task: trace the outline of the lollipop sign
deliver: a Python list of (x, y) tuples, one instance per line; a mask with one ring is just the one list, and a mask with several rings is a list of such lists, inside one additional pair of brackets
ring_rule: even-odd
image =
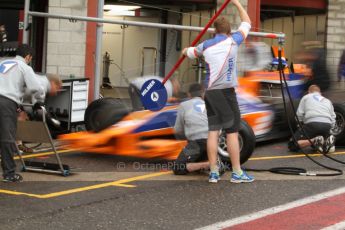
[[(145, 82), (141, 89), (141, 100), (145, 108), (153, 111), (157, 111), (163, 108), (167, 101), (167, 92), (164, 86), (166, 82), (178, 68), (184, 60), (186, 56), (183, 55), (177, 62), (175, 65), (163, 80), (162, 82), (154, 79), (151, 79)], [(208, 29), (216, 19), (231, 1), (232, 0), (226, 0), (220, 8), (210, 20), (204, 28), (198, 35), (194, 40), (190, 46), (195, 46), (202, 37), (207, 31)]]
[(158, 80), (154, 79), (149, 79), (151, 80), (146, 81), (142, 87), (141, 92), (141, 100), (146, 109), (148, 109), (152, 111), (157, 111), (163, 108), (167, 102), (168, 96), (167, 92), (163, 84)]

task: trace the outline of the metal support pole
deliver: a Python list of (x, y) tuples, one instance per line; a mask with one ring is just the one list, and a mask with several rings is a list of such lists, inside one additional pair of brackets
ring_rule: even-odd
[(198, 83), (201, 84), (202, 74), (203, 69), (202, 62), (200, 59), (200, 57), (197, 62), (197, 67), (198, 79)]
[[(198, 32), (202, 31), (205, 27), (200, 27), (186, 26), (169, 24), (155, 23), (143, 22), (131, 21), (121, 20), (107, 19), (92, 17), (87, 17), (67, 15), (54, 14), (48, 13), (34, 12), (30, 11), (28, 14), (33, 16), (51, 18), (57, 18), (71, 20), (87, 21), (103, 23), (116, 24), (132, 26), (136, 26), (156, 28), (165, 29), (170, 29), (190, 31), (194, 31)], [(276, 33), (254, 32), (249, 32), (249, 36), (254, 36), (274, 39), (283, 38), (286, 36), (282, 33)], [(214, 28), (210, 28), (206, 31), (212, 33), (214, 32)], [(236, 31), (231, 31), (234, 32)]]
[(23, 34), (23, 38), (22, 40), (23, 44), (28, 44), (29, 42), (29, 32), (28, 28), (29, 24), (29, 16), (30, 0), (25, 0), (24, 13), (24, 23)]
[[(101, 71), (100, 64), (101, 66), (102, 54), (102, 38), (103, 28), (103, 24), (99, 23), (97, 24), (96, 35), (96, 43), (95, 62), (95, 67), (94, 86), (94, 100), (95, 100), (99, 99), (100, 91)], [(104, 0), (98, 0), (98, 18), (103, 19), (103, 14)]]

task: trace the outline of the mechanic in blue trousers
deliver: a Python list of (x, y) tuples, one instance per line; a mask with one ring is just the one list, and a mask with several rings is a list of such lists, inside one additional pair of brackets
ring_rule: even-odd
[[(335, 137), (330, 134), (332, 129), (335, 125), (336, 119), (335, 121), (336, 115), (332, 103), (329, 99), (325, 98), (321, 93), (320, 87), (316, 85), (311, 85), (308, 89), (308, 94), (304, 96), (301, 100), (297, 110), (297, 114), (298, 118), (303, 124), (303, 133), (301, 129), (297, 130), (294, 136), (297, 141), (297, 145), (292, 137), (288, 143), (288, 147), (290, 151), (297, 151), (303, 148), (311, 146), (311, 142), (313, 143), (317, 151), (325, 153), (334, 152), (335, 150)], [(309, 142), (308, 137), (310, 140)]]
[[(145, 82), (151, 79), (153, 79), (161, 81), (164, 79), (163, 78), (158, 76), (151, 76), (150, 75), (146, 76), (138, 77), (132, 80), (129, 85), (128, 92), (131, 99), (131, 100), (133, 111), (143, 110), (144, 108), (141, 99), (140, 91), (142, 87)], [(176, 78), (172, 77), (167, 81), (164, 85), (167, 91), (168, 97), (168, 102), (174, 102), (179, 97), (178, 95), (180, 90), (180, 86), (179, 82)]]
[(207, 65), (207, 89), (205, 94), (205, 98), (209, 129), (207, 145), (210, 168), (209, 183), (217, 183), (220, 178), (219, 171), (217, 164), (217, 157), (219, 133), (221, 129), (225, 130), (227, 137), (227, 148), (230, 154), (233, 171), (231, 175), (230, 181), (234, 183), (250, 182), (254, 181), (254, 178), (241, 169), (240, 160), (240, 150), (238, 138), (238, 134), (240, 122), (240, 113), (235, 90), (238, 84), (237, 75), (237, 55), (239, 47), (246, 38), (251, 28), (251, 21), (246, 11), (238, 0), (233, 0), (232, 3), (237, 9), (240, 15), (241, 23), (238, 31), (232, 34), (229, 20), (223, 16), (219, 17), (214, 24), (216, 33), (214, 38), (204, 41), (196, 47), (185, 48), (182, 53), (192, 59), (203, 56)]
[(22, 102), (22, 99), (26, 89), (33, 94), (37, 93), (42, 94), (46, 91), (50, 91), (51, 87), (48, 79), (44, 84), (38, 79), (33, 70), (28, 64), (31, 62), (34, 51), (30, 46), (24, 44), (17, 47), (17, 56), (14, 58), (4, 60), (0, 62), (0, 142), (1, 164), (3, 175), (3, 182), (19, 182), (23, 180), (22, 175), (15, 173), (16, 166), (12, 155), (17, 152), (16, 143), (17, 111), (18, 108)]
[[(177, 137), (182, 137), (187, 139), (188, 143), (184, 149), (183, 149), (174, 163), (173, 172), (177, 175), (184, 175), (191, 172), (202, 170), (209, 170), (209, 164), (207, 154), (208, 121), (206, 111), (205, 102), (203, 99), (203, 90), (201, 84), (195, 83), (189, 86), (188, 96), (192, 99), (183, 102), (179, 105), (175, 125), (174, 127)], [(221, 173), (225, 173), (225, 165), (218, 159), (218, 164)]]

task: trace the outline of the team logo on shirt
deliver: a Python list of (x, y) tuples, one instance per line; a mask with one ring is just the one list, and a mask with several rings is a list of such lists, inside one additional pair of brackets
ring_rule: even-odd
[(11, 69), (18, 64), (16, 63), (18, 62), (12, 61), (3, 61), (5, 62), (0, 63), (0, 73), (5, 74)]
[(320, 95), (313, 95), (314, 100), (319, 101), (317, 102), (321, 102), (322, 99), (324, 99), (324, 97)]
[(229, 58), (228, 63), (227, 79), (225, 80), (230, 81), (231, 81), (232, 75), (234, 64), (234, 58)]
[(194, 110), (200, 113), (204, 113), (206, 109), (205, 105), (206, 104), (200, 101), (196, 101), (198, 102), (195, 102), (193, 108), (194, 106)]

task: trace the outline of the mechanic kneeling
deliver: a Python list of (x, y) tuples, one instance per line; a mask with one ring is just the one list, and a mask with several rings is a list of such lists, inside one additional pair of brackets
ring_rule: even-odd
[[(294, 136), (297, 141), (297, 145), (292, 137), (288, 143), (288, 147), (290, 151), (297, 151), (301, 148), (304, 148), (312, 145), (313, 144), (317, 151), (325, 153), (336, 151), (334, 146), (335, 142), (335, 137), (332, 135), (330, 135), (331, 128), (333, 128), (335, 124), (335, 119), (336, 117), (333, 106), (331, 101), (321, 95), (321, 91), (319, 86), (315, 85), (311, 85), (308, 89), (308, 94), (304, 96), (301, 100), (297, 110), (297, 115), (300, 121), (303, 122), (303, 127), (304, 133), (301, 129), (297, 130)], [(309, 142), (308, 137), (310, 140)]]
[[(208, 121), (207, 118), (205, 103), (202, 97), (203, 94), (201, 84), (191, 84), (188, 94), (191, 99), (181, 103), (178, 109), (177, 117), (175, 125), (175, 133), (179, 136), (183, 136), (187, 138), (188, 142), (187, 146), (183, 149), (174, 164), (173, 170), (176, 175), (182, 175), (199, 170), (209, 170), (209, 164), (207, 154)], [(220, 173), (224, 173), (225, 169), (224, 165), (219, 161)]]

